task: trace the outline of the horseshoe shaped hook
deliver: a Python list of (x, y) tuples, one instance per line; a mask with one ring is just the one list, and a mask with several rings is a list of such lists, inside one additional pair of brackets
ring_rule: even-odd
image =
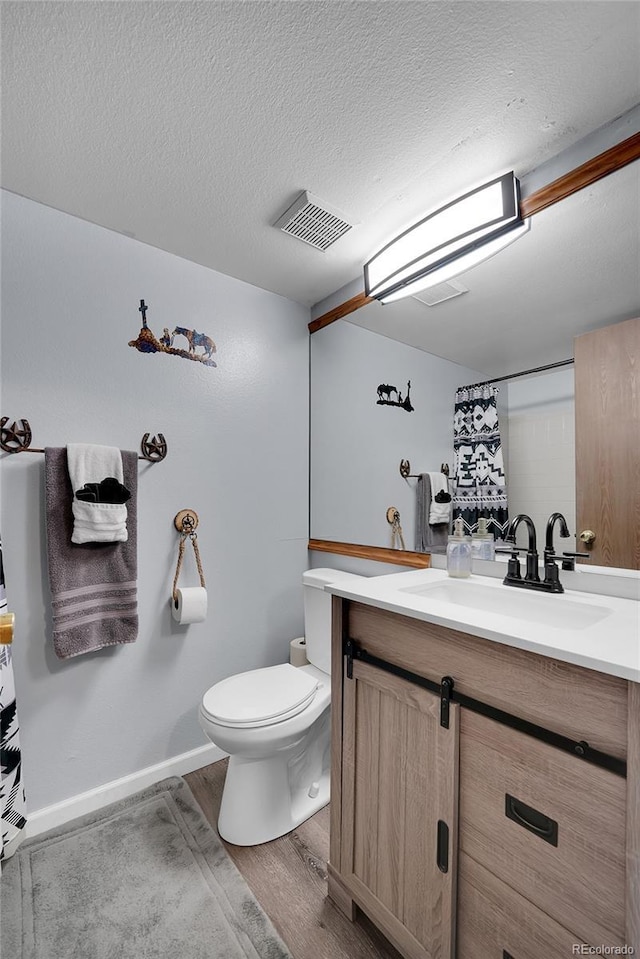
[(149, 439), (150, 433), (145, 433), (141, 442), (141, 448), (142, 456), (138, 458), (153, 462), (160, 462), (167, 456), (167, 444), (164, 435), (159, 432), (156, 438), (155, 434), (150, 441)]
[[(10, 417), (4, 416), (0, 421), (0, 447), (4, 452), (11, 453), (16, 453), (29, 449), (32, 439), (32, 432), (28, 420), (22, 419), (18, 421), (14, 421), (10, 427), (6, 426)], [(20, 422), (20, 427), (16, 424)]]

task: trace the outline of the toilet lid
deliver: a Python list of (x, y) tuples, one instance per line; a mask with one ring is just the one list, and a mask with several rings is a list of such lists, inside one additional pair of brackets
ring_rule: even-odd
[(313, 700), (318, 686), (317, 679), (287, 663), (234, 675), (216, 684), (205, 693), (202, 703), (203, 709), (214, 721), (231, 726), (257, 726), (283, 720), (299, 713)]

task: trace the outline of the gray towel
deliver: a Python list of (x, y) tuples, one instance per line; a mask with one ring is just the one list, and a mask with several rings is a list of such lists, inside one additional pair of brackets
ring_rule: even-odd
[(136, 452), (122, 451), (124, 483), (132, 495), (128, 503), (128, 542), (72, 545), (73, 519), (72, 509), (73, 493), (68, 473), (66, 448), (45, 448), (45, 481), (48, 566), (53, 612), (53, 644), (58, 658), (65, 659), (113, 645), (133, 642), (137, 636), (137, 497), (138, 460)]
[(449, 522), (435, 525), (429, 525), (429, 514), (432, 500), (430, 478), (428, 473), (419, 474), (416, 486), (416, 523), (415, 550), (419, 552), (438, 553), (446, 553), (449, 531)]

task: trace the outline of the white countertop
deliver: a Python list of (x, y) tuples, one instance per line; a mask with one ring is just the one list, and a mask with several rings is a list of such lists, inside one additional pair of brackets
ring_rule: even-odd
[[(330, 593), (352, 600), (574, 664), (640, 683), (640, 603), (635, 600), (565, 589), (563, 594), (551, 594), (503, 585), (501, 581), (492, 577), (473, 575), (466, 579), (449, 578), (446, 571), (433, 568), (395, 574), (350, 580), (325, 587)], [(454, 601), (444, 599), (449, 592)], [(424, 589), (424, 593), (410, 591)]]

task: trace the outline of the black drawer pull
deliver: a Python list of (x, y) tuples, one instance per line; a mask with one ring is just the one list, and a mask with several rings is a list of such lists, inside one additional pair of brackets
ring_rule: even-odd
[(547, 816), (510, 795), (505, 794), (505, 816), (533, 833), (552, 845), (558, 847), (558, 823)]
[(444, 873), (448, 873), (449, 855), (449, 830), (448, 826), (443, 820), (439, 820), (437, 824), (437, 865), (440, 871)]
[(502, 959), (513, 959), (513, 957), (505, 950), (503, 950), (503, 955)]

